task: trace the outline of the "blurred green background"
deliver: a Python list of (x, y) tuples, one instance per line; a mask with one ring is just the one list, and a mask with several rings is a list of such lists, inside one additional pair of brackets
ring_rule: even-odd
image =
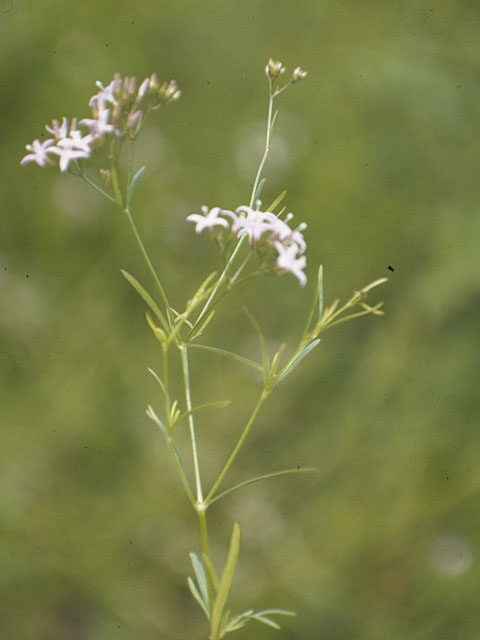
[[(480, 10), (477, 2), (453, 0), (399, 2), (310, 0), (83, 2), (0, 0), (1, 153), (0, 283), (1, 561), (0, 635), (7, 640), (113, 640), (206, 639), (203, 615), (186, 588), (190, 552), (198, 548), (197, 524), (174, 473), (160, 434), (143, 414), (147, 403), (159, 406), (158, 386), (145, 369), (159, 368), (160, 352), (144, 320), (144, 305), (119, 274), (122, 267), (149, 281), (119, 213), (77, 179), (52, 170), (18, 165), (25, 148), (53, 117), (86, 117), (96, 79), (108, 84), (115, 70), (142, 78), (156, 71), (162, 80), (177, 79), (183, 98), (151, 119), (137, 146), (137, 166), (148, 165), (135, 198), (135, 217), (175, 304), (179, 305), (218, 262), (207, 237), (196, 236), (184, 217), (204, 204), (233, 208), (247, 202), (260, 151), (266, 112), (265, 64), (270, 56), (309, 71), (308, 78), (283, 95), (264, 195), (265, 204), (286, 187), (288, 209), (307, 224), (309, 285), (302, 291), (292, 276), (255, 282), (242, 288), (240, 299), (227, 299), (204, 341), (258, 357), (255, 335), (240, 308), (246, 301), (265, 330), (271, 349), (298, 336), (311, 298), (317, 264), (324, 264), (327, 300), (342, 296), (380, 276), (391, 278), (371, 299), (385, 299), (385, 317), (361, 319), (326, 333), (320, 346), (270, 400), (228, 482), (284, 467), (317, 466), (320, 475), (278, 479), (247, 488), (210, 510), (214, 557), (221, 564), (234, 520), (241, 520), (244, 536), (233, 600), (235, 610), (274, 606), (296, 609), (297, 619), (285, 619), (281, 633), (253, 623), (235, 637), (346, 640), (477, 640), (479, 632), (480, 454), (479, 412), (480, 194), (479, 180)], [(192, 361), (195, 402), (235, 397), (232, 407), (200, 421), (201, 456), (207, 485), (229, 451), (259, 381), (234, 365), (201, 355)]]

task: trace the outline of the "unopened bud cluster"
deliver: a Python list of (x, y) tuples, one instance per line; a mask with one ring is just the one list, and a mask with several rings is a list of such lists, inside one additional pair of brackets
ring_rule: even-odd
[[(265, 72), (268, 79), (272, 83), (281, 75), (286, 71), (286, 68), (281, 61), (276, 61), (270, 58), (265, 68)], [(294, 70), (290, 79), (289, 84), (292, 84), (306, 77), (307, 72), (303, 70), (298, 65)]]
[(149, 112), (180, 98), (181, 93), (174, 80), (160, 84), (155, 73), (144, 79), (137, 89), (136, 77), (123, 77), (117, 73), (109, 84), (104, 87), (101, 82), (97, 81), (98, 92), (90, 98), (89, 104), (93, 117), (81, 119), (73, 118), (70, 125), (65, 117), (61, 121), (55, 120), (45, 128), (53, 137), (41, 142), (37, 139), (25, 148), (30, 152), (20, 161), (22, 165), (33, 161), (40, 166), (55, 165), (54, 158), (58, 157), (59, 167), (62, 172), (67, 171), (71, 162), (90, 157), (92, 151), (103, 146), (106, 139), (112, 136), (120, 140), (125, 138), (134, 139)]

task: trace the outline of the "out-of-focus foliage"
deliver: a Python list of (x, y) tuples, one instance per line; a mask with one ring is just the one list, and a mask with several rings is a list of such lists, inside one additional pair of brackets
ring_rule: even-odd
[[(324, 264), (327, 302), (381, 276), (391, 276), (384, 290), (386, 317), (363, 319), (331, 331), (267, 405), (229, 481), (296, 465), (319, 467), (319, 476), (286, 477), (246, 489), (210, 510), (215, 555), (222, 563), (234, 518), (242, 522), (244, 537), (234, 595), (239, 608), (279, 606), (298, 610), (280, 633), (250, 626), (240, 638), (433, 640), (478, 638), (480, 438), (478, 420), (480, 263), (480, 183), (478, 176), (480, 105), (480, 12), (476, 2), (449, 0), (401, 2), (304, 0), (81, 2), (0, 1), (1, 150), (0, 155), (0, 335), (1, 637), (10, 640), (145, 640), (205, 637), (202, 616), (186, 585), (190, 552), (199, 547), (195, 518), (183, 496), (159, 434), (143, 414), (147, 403), (159, 403), (158, 389), (145, 368), (159, 366), (158, 347), (144, 320), (144, 306), (120, 275), (120, 267), (148, 280), (122, 217), (77, 179), (31, 165), (19, 168), (23, 150), (53, 117), (85, 116), (95, 80), (108, 82), (115, 71), (143, 78), (156, 70), (162, 80), (177, 79), (184, 96), (152, 119), (137, 147), (138, 166), (148, 165), (135, 196), (133, 211), (175, 303), (184, 301), (217, 261), (207, 237), (196, 236), (184, 217), (204, 204), (233, 208), (247, 202), (262, 142), (267, 95), (264, 65), (270, 56), (308, 70), (308, 78), (282, 97), (264, 198), (265, 205), (287, 187), (287, 205), (307, 226), (310, 285), (302, 291), (292, 276), (246, 284), (237, 303), (227, 298), (216, 321), (205, 333), (205, 341), (256, 355), (255, 335), (241, 307), (248, 303), (273, 347), (301, 332), (318, 262)], [(218, 400), (237, 394), (226, 413), (207, 415), (200, 424), (201, 458), (212, 477), (228, 454), (257, 382), (232, 364), (201, 353), (192, 362), (196, 398)]]

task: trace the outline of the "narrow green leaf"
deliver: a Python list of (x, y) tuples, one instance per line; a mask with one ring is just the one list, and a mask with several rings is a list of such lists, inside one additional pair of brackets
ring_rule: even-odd
[(165, 393), (165, 387), (163, 382), (159, 376), (153, 369), (149, 368), (148, 369), (148, 370), (153, 376), (156, 380), (160, 386), (163, 393)]
[(130, 274), (126, 271), (122, 269), (121, 272), (122, 274), (133, 287), (151, 309), (158, 319), (162, 324), (164, 329), (168, 332), (169, 330), (167, 322), (163, 314), (153, 299), (150, 295), (138, 281)]
[(293, 369), (320, 343), (320, 338), (317, 338), (309, 344), (288, 363), (285, 367), (280, 373), (276, 381), (276, 384), (282, 380), (293, 371)]
[(166, 428), (164, 424), (158, 417), (151, 406), (149, 405), (146, 411), (147, 416), (159, 427), (167, 442), (169, 437)]
[(279, 630), (282, 628), (277, 623), (270, 619), (257, 613), (251, 616), (250, 615), (251, 619), (256, 620), (268, 626), (277, 630)]
[(270, 363), (268, 351), (265, 339), (261, 331), (260, 327), (253, 316), (246, 307), (244, 309), (256, 333), (260, 343), (262, 355), (263, 369), (264, 377), (265, 381), (267, 381), (270, 368)]
[(131, 200), (136, 184), (140, 177), (142, 175), (146, 168), (144, 165), (143, 167), (138, 170), (132, 179), (130, 185), (127, 198), (127, 205), (129, 208)]
[(220, 499), (233, 492), (244, 487), (257, 482), (288, 474), (293, 474), (313, 472), (318, 472), (318, 470), (314, 468), (300, 468), (296, 467), (298, 468), (287, 469), (258, 476), (252, 478), (242, 482), (224, 491), (211, 500), (210, 504), (212, 504)]
[(231, 400), (224, 400), (226, 401), (221, 401), (203, 404), (196, 407), (189, 411), (184, 412), (178, 417), (177, 421), (178, 423), (185, 419), (185, 418), (189, 416), (205, 410), (225, 408), (231, 404)]
[(274, 113), (271, 121), (270, 132), (272, 132), (279, 112), (277, 109)]
[(203, 601), (204, 601), (209, 609), (209, 600), (208, 593), (207, 580), (204, 568), (202, 564), (195, 553), (189, 553), (190, 557), (198, 584), (200, 589)]
[(203, 600), (195, 584), (189, 576), (187, 579), (187, 583), (192, 594), (194, 598), (200, 606), (204, 612), (208, 620), (210, 620), (210, 614), (208, 608), (206, 604)]
[(269, 609), (256, 612), (249, 617), (277, 630), (280, 630), (280, 625), (276, 622), (272, 620), (267, 616), (272, 614), (276, 615), (295, 616), (295, 612), (279, 609)]
[(225, 628), (225, 632), (231, 632), (243, 628), (250, 618), (250, 615), (254, 613), (253, 609), (244, 612), (233, 617)]
[(262, 178), (255, 192), (253, 201), (254, 203), (260, 198), (264, 185), (266, 181), (266, 178)]
[(323, 275), (323, 267), (321, 264), (318, 271), (317, 283), (318, 299), (318, 317), (320, 323), (323, 315), (324, 305), (324, 298)]
[(218, 640), (220, 636), (220, 626), (228, 596), (233, 579), (240, 548), (241, 531), (239, 523), (235, 523), (231, 537), (230, 546), (226, 563), (220, 582), (212, 613), (211, 624), (211, 640)]
[(271, 609), (267, 609), (257, 612), (257, 613), (261, 615), (266, 615), (264, 614), (270, 615), (274, 614), (275, 615), (283, 615), (291, 617), (296, 617), (296, 613), (294, 611), (286, 610), (278, 608), (269, 608)]
[(219, 348), (206, 345), (196, 344), (191, 344), (190, 347), (201, 349), (215, 353), (222, 356), (241, 363), (254, 369), (258, 371), (263, 372), (263, 367), (259, 364), (242, 356)]
[(280, 204), (285, 197), (287, 193), (287, 190), (285, 190), (279, 194), (273, 201), (265, 211), (274, 212), (275, 208)]
[[(180, 453), (175, 443), (171, 437), (169, 440), (169, 444), (172, 452), (183, 474), (183, 477), (186, 481), (187, 477), (187, 472)], [(191, 489), (189, 485), (188, 486), (190, 489), (191, 493)]]
[[(215, 314), (215, 310), (212, 310), (207, 316), (198, 329), (194, 332), (192, 334), (189, 340), (193, 341), (199, 337), (201, 335), (213, 318)], [(193, 324), (192, 326), (190, 322), (189, 325), (193, 330)]]
[(220, 582), (219, 578), (214, 566), (210, 559), (206, 554), (202, 554), (204, 564), (207, 571), (210, 577), (215, 590), (217, 592), (219, 588)]

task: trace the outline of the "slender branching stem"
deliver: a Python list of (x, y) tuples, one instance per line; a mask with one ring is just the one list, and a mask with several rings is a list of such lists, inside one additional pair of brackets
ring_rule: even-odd
[(208, 506), (214, 497), (217, 491), (241, 450), (246, 439), (263, 405), (269, 394), (269, 390), (263, 389), (259, 399), (244, 429), (231, 454), (207, 496), (204, 503)]
[(129, 208), (125, 206), (124, 212), (132, 230), (137, 244), (139, 248), (143, 258), (152, 277), (160, 294), (161, 298), (166, 310), (167, 316), (170, 326), (172, 325), (171, 309), (165, 292), (153, 265), (150, 259), (143, 243), (137, 229)]
[[(273, 105), (274, 99), (281, 91), (272, 92), (272, 87), (270, 86), (265, 147), (255, 178), (250, 198), (249, 204), (250, 208), (254, 205), (254, 201), (264, 166), (271, 148), (271, 136), (273, 128)], [(195, 322), (191, 334), (198, 325), (210, 309), (219, 289), (226, 280), (231, 266), (239, 252), (246, 236), (242, 236), (237, 243), (224, 268), (206, 302)]]
[(197, 507), (201, 508), (204, 502), (203, 497), (199, 462), (195, 431), (194, 418), (192, 412), (192, 405), (188, 357), (187, 346), (184, 344), (179, 347), (181, 356), (185, 395), (186, 404), (186, 408), (188, 412), (188, 422), (191, 442), (195, 481), (197, 503)]

